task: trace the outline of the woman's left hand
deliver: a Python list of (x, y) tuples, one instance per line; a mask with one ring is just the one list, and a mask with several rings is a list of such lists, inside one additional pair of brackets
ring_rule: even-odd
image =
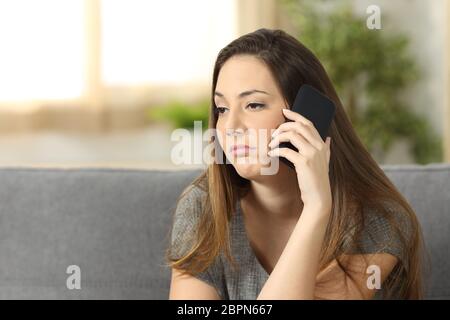
[[(269, 146), (272, 150), (268, 152), (270, 156), (283, 156), (294, 164), (297, 175), (301, 196), (304, 206), (319, 208), (327, 213), (331, 210), (332, 202), (331, 190), (329, 176), (330, 144), (331, 138), (327, 137), (325, 143), (311, 121), (298, 113), (287, 109), (282, 109), (286, 118), (293, 120), (281, 124), (275, 131)], [(299, 151), (297, 152), (288, 148), (280, 148), (276, 147), (282, 142), (291, 142)]]

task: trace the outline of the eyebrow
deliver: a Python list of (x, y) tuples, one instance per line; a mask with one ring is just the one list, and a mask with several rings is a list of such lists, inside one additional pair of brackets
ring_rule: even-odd
[[(240, 98), (244, 98), (242, 97), (248, 96), (255, 93), (261, 93), (265, 94), (270, 95), (270, 94), (266, 92), (261, 90), (253, 89), (254, 90), (250, 90), (242, 92), (236, 97)], [(215, 91), (215, 96), (218, 96), (224, 98), (224, 95), (221, 93), (217, 91)]]

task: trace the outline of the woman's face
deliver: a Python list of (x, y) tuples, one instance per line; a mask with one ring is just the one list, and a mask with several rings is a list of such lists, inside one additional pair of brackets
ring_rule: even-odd
[[(270, 166), (267, 146), (270, 141), (271, 134), (285, 119), (281, 110), (287, 107), (281, 94), (267, 66), (252, 55), (240, 55), (229, 58), (222, 67), (219, 73), (214, 97), (218, 115), (216, 127), (219, 143), (224, 151), (227, 158), (241, 176), (247, 179), (261, 175), (261, 168)], [(249, 146), (239, 150), (233, 151), (233, 147), (239, 145)], [(250, 92), (256, 90), (261, 92)]]

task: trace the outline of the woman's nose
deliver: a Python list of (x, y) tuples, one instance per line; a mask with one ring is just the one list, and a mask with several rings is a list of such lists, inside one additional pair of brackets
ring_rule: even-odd
[(239, 136), (244, 134), (245, 130), (241, 128), (236, 129), (232, 128), (227, 128), (226, 131), (227, 136)]
[(227, 120), (225, 128), (226, 129), (226, 133), (228, 136), (233, 135), (238, 135), (243, 134), (246, 130), (245, 122), (241, 115), (239, 113), (232, 110), (233, 111), (230, 111), (226, 120)]

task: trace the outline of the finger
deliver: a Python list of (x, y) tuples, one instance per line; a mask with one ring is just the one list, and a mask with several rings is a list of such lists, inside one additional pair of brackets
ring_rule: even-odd
[(324, 142), (323, 141), (320, 135), (317, 131), (314, 126), (305, 125), (305, 124), (297, 122), (285, 122), (278, 127), (273, 134), (273, 137), (281, 133), (289, 130), (293, 130), (295, 131), (307, 139), (309, 143), (311, 143), (316, 149), (320, 150)]
[(269, 151), (268, 154), (269, 156), (274, 157), (278, 156), (279, 157), (284, 157), (295, 165), (296, 164), (305, 159), (304, 158), (300, 153), (298, 153), (291, 149), (282, 147), (283, 148), (276, 148)]
[(281, 133), (273, 138), (271, 142), (269, 143), (269, 147), (274, 148), (278, 146), (281, 142), (291, 142), (299, 151), (300, 152), (305, 155), (310, 154), (315, 151), (315, 148), (302, 136), (296, 132), (294, 131), (287, 131), (282, 133)]
[(285, 117), (294, 121), (297, 121), (302, 122), (306, 124), (312, 124), (312, 122), (308, 119), (297, 112), (291, 110), (286, 108), (283, 108), (282, 111)]

